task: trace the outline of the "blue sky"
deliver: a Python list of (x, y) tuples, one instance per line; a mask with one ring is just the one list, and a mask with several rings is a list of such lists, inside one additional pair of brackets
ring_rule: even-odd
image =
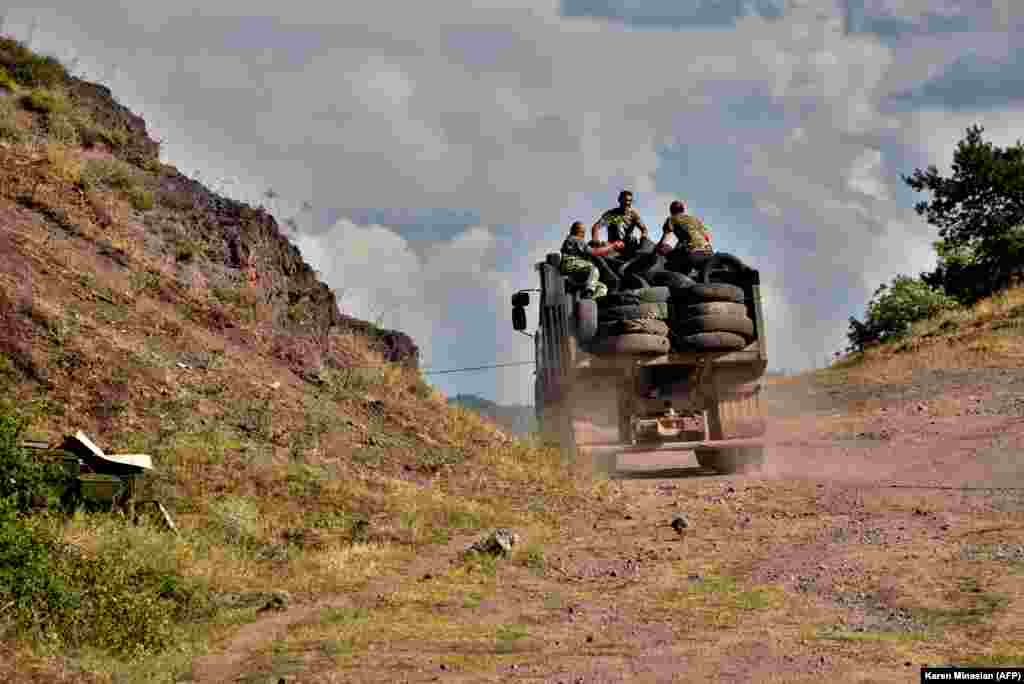
[[(422, 347), (424, 365), (439, 369), (532, 359), (532, 342), (511, 330), (509, 298), (517, 288), (537, 286), (532, 264), (557, 249), (571, 220), (590, 222), (627, 186), (648, 225), (656, 231), (671, 200), (681, 196), (712, 227), (717, 248), (740, 256), (762, 270), (774, 368), (818, 367), (844, 343), (848, 315), (859, 315), (875, 287), (899, 273), (916, 274), (932, 266), (935, 232), (912, 210), (917, 196), (899, 178), (929, 163), (948, 170), (956, 143), (973, 123), (985, 126), (988, 138), (1003, 146), (1024, 137), (1024, 57), (1020, 14), (1009, 0), (690, 0), (506, 0), (324, 4), (311, 2), (123, 3), (100, 0), (0, 6), (5, 32), (76, 65), (81, 74), (111, 86), (119, 99), (146, 119), (154, 136), (165, 140), (163, 159), (230, 196), (254, 202), (270, 187), (280, 195), (270, 206), (279, 217), (298, 216), (300, 229), (293, 239), (339, 296), (343, 311), (408, 331)], [(472, 392), (506, 403), (533, 401), (530, 368), (431, 377), (445, 393)]]

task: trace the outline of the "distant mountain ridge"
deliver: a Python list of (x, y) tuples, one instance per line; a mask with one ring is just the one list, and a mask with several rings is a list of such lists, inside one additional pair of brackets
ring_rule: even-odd
[(466, 408), (470, 409), (491, 420), (510, 432), (520, 435), (525, 435), (536, 431), (537, 424), (533, 405), (502, 405), (474, 394), (459, 394), (448, 399), (449, 404), (458, 404)]

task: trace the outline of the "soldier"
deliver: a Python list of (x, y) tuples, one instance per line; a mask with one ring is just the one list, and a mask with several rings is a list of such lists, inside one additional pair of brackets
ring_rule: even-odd
[[(711, 242), (711, 233), (699, 218), (687, 213), (685, 202), (675, 200), (670, 205), (670, 214), (663, 225), (663, 234), (656, 247), (656, 253), (667, 253), (667, 268), (687, 274), (694, 268), (699, 268), (713, 253)], [(674, 236), (678, 242), (673, 249), (668, 241), (669, 236)]]
[[(576, 275), (582, 277), (585, 273), (584, 297), (600, 298), (607, 294), (608, 288), (604, 282), (599, 282), (603, 271), (607, 279), (612, 278), (612, 283), (617, 285), (618, 279), (603, 262), (602, 258), (613, 250), (622, 248), (622, 241), (600, 246), (589, 246), (585, 240), (585, 228), (581, 221), (576, 221), (571, 224), (569, 235), (563, 243), (561, 250), (562, 256), (560, 269), (563, 274), (570, 276)], [(598, 266), (604, 266), (600, 271)]]
[[(630, 190), (624, 190), (619, 193), (618, 200), (619, 206), (604, 212), (591, 228), (593, 241), (599, 241), (599, 231), (602, 227), (606, 229), (609, 242), (623, 242), (625, 254), (631, 255), (639, 248), (641, 241), (647, 237), (648, 231), (636, 210), (632, 208), (633, 194)], [(639, 238), (633, 236), (633, 229), (639, 229)]]

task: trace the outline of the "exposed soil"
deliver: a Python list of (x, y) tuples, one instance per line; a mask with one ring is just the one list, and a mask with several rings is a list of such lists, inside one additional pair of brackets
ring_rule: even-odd
[[(475, 682), (819, 681), (840, 675), (844, 681), (917, 681), (919, 666), (966, 662), (987, 656), (992, 664), (1024, 663), (1024, 517), (1024, 371), (994, 370), (920, 372), (908, 386), (814, 385), (806, 381), (771, 384), (767, 396), (772, 423), (767, 467), (759, 474), (720, 476), (700, 470), (690, 454), (641, 454), (620, 461), (621, 512), (601, 519), (567, 520), (556, 541), (542, 545), (542, 557), (519, 554), (497, 561), (493, 576), (475, 581), (452, 571), (464, 538), (415, 561), (404, 573), (379, 580), (359, 594), (324, 601), (364, 607), (371, 617), (357, 630), (310, 620), (322, 606), (297, 606), (246, 628), (224, 650), (195, 663), (195, 681), (375, 682), (420, 681)], [(690, 525), (680, 533), (668, 523), (682, 513)], [(285, 627), (306, 637), (273, 642)], [(324, 644), (339, 639), (348, 647), (325, 652)]]

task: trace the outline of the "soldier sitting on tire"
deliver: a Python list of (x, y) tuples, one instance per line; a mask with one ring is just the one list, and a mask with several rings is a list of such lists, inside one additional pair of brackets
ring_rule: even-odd
[[(711, 243), (711, 233), (699, 218), (687, 213), (684, 202), (677, 200), (671, 203), (669, 208), (670, 214), (663, 225), (663, 234), (656, 247), (656, 252), (666, 254), (666, 269), (686, 274), (701, 267), (714, 253)], [(674, 235), (678, 242), (674, 249), (669, 246), (668, 237)]]
[[(621, 243), (613, 243), (600, 247), (592, 247), (585, 241), (585, 228), (582, 222), (576, 221), (570, 226), (570, 231), (561, 248), (562, 258), (560, 264), (560, 271), (576, 282), (583, 281), (583, 296), (587, 298), (600, 298), (607, 294), (609, 286), (600, 281), (602, 273), (598, 266), (603, 264), (600, 258), (621, 247)], [(609, 271), (605, 276), (617, 284), (617, 277)]]

